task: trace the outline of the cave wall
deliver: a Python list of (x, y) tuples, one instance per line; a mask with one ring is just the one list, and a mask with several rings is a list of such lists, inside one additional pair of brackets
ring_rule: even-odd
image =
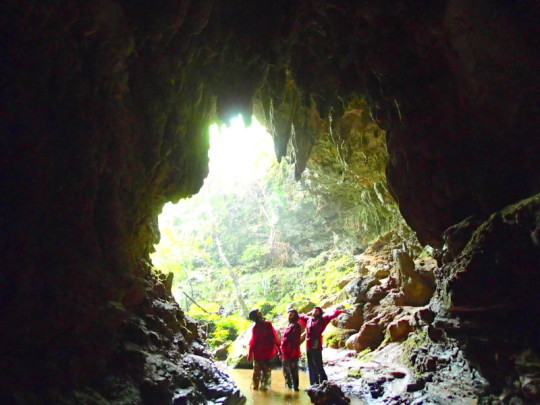
[[(385, 131), (388, 152), (387, 181), (403, 215), (421, 242), (441, 247), (443, 230), (471, 215), (483, 216), (540, 190), (538, 125), (539, 121), (538, 2), (452, 0), (426, 3), (402, 1), (205, 1), (52, 1), (6, 1), (2, 5), (0, 22), (2, 88), (1, 169), (2, 266), (0, 287), (2, 335), (1, 383), (8, 393), (84, 387), (108, 373), (122, 343), (128, 341), (126, 327), (132, 315), (145, 322), (140, 330), (157, 331), (147, 317), (167, 318), (150, 302), (172, 301), (163, 281), (151, 275), (148, 255), (159, 236), (156, 219), (164, 203), (196, 193), (207, 173), (208, 124), (241, 111), (248, 120), (253, 110), (265, 120), (273, 132), (278, 158), (290, 154), (300, 177), (317, 140), (361, 101), (369, 106), (371, 119), (365, 113), (357, 128), (372, 125), (371, 118)], [(197, 352), (198, 332), (186, 332), (189, 321), (180, 311), (169, 309), (174, 315), (159, 334), (172, 334), (157, 353), (183, 339), (187, 342), (174, 356)], [(172, 392), (174, 384), (161, 390)]]
[[(538, 16), (538, 7), (531, 14), (517, 6), (512, 8), (510, 2), (476, 2), (456, 1), (448, 3), (437, 24), (422, 27), (433, 32), (429, 42), (417, 41), (414, 60), (406, 68), (403, 76), (411, 80), (404, 89), (398, 84), (395, 95), (401, 117), (390, 122), (391, 128), (387, 133), (387, 141), (391, 156), (388, 168), (388, 180), (400, 204), (402, 213), (417, 233), (422, 242), (440, 246), (440, 233), (450, 225), (472, 214), (485, 215), (538, 191), (538, 167), (534, 162), (539, 145), (533, 134), (538, 131), (538, 114), (534, 112), (538, 91), (538, 50), (536, 46), (538, 33), (534, 26)], [(415, 38), (405, 31), (397, 35)], [(387, 72), (388, 76), (398, 76), (396, 72)]]
[[(128, 386), (148, 403), (162, 403), (163, 395), (173, 395), (178, 386), (185, 388), (210, 381), (203, 371), (190, 382), (177, 370), (165, 370), (166, 379), (151, 371), (150, 352), (178, 365), (184, 354), (209, 355), (200, 350), (201, 336), (172, 300), (169, 290), (150, 273), (149, 253), (158, 239), (157, 216), (165, 202), (197, 193), (207, 173), (208, 128), (215, 111), (215, 98), (203, 78), (206, 54), (196, 38), (208, 21), (212, 5), (187, 2), (75, 2), (69, 1), (35, 2), (4, 1), (1, 14), (2, 104), (1, 167), (2, 266), (0, 288), (2, 336), (1, 340), (1, 391), (8, 401), (31, 402), (32, 393), (61, 392), (103, 382), (107, 373), (132, 375)], [(59, 403), (61, 399), (45, 398), (44, 403)], [(172, 381), (159, 387), (159, 378)], [(229, 386), (229, 395), (239, 395)], [(124, 343), (140, 345), (134, 349)]]
[[(416, 232), (421, 243), (441, 247), (443, 230), (471, 215), (485, 215), (538, 191), (538, 166), (534, 160), (540, 150), (537, 138), (539, 89), (538, 6), (533, 1), (458, 1), (429, 2), (400, 1), (380, 2), (304, 2), (298, 5), (289, 37), (285, 38), (290, 56), (286, 66), (303, 100), (301, 106), (285, 115), (289, 121), (277, 127), (278, 145), (285, 145), (289, 139), (301, 172), (305, 164), (305, 151), (311, 151), (318, 131), (314, 126), (304, 125), (313, 103), (322, 119), (338, 122), (344, 111), (351, 109), (350, 100), (365, 98), (370, 108), (372, 118), (386, 133), (386, 145), (388, 149), (387, 181), (405, 219)], [(284, 109), (276, 108), (274, 119), (280, 121)], [(295, 131), (285, 131), (292, 121)], [(358, 126), (364, 129), (369, 125), (366, 121)], [(272, 105), (281, 105), (279, 97)], [(284, 146), (277, 152), (286, 153)]]

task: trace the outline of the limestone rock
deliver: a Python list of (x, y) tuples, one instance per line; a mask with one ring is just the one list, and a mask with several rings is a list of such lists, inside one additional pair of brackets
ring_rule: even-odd
[(382, 306), (387, 306), (392, 305), (397, 306), (401, 306), (405, 305), (406, 301), (406, 297), (404, 292), (398, 289), (393, 289), (389, 291), (389, 292), (385, 297), (381, 299), (380, 304)]
[[(342, 296), (340, 293), (336, 293), (329, 296), (328, 296), (320, 301), (319, 305), (321, 308), (326, 309), (336, 305), (337, 304), (342, 301)], [(309, 311), (310, 310), (306, 311), (309, 312)]]
[(352, 310), (350, 309), (341, 314), (335, 319), (331, 322), (337, 327), (343, 329), (354, 329), (358, 331), (361, 327), (363, 323), (363, 316), (364, 304), (355, 304), (352, 308)]
[[(436, 300), (438, 312), (434, 325), (443, 329), (448, 336), (473, 343), (467, 347), (467, 356), (475, 361), (478, 368), (491, 383), (507, 387), (510, 392), (515, 391), (516, 377), (509, 377), (510, 371), (515, 376), (524, 376), (540, 372), (540, 366), (523, 366), (525, 358), (538, 358), (538, 350), (528, 347), (527, 341), (537, 341), (540, 322), (540, 297), (537, 293), (540, 282), (538, 267), (539, 253), (531, 234), (539, 222), (540, 204), (540, 195), (535, 195), (495, 213), (476, 230), (465, 248), (455, 260), (444, 265), (438, 275), (439, 286), (448, 286), (447, 290), (439, 287), (440, 298)], [(489, 342), (489, 344), (474, 344), (474, 342)], [(437, 325), (438, 320), (444, 321)]]
[(409, 333), (413, 330), (413, 326), (414, 320), (410, 317), (403, 317), (393, 321), (388, 325), (387, 330), (390, 336), (392, 341), (398, 341), (406, 339)]
[(356, 304), (369, 301), (367, 296), (370, 289), (374, 286), (379, 284), (380, 282), (376, 277), (369, 275), (364, 276), (360, 276), (350, 281), (347, 285), (342, 291)]
[(384, 338), (384, 326), (376, 322), (371, 321), (364, 324), (359, 332), (349, 338), (346, 343), (346, 348), (359, 352), (367, 348), (374, 349), (378, 347)]
[(214, 352), (213, 355), (216, 360), (224, 361), (228, 358), (229, 350), (231, 343), (225, 343), (217, 348)]
[[(467, 353), (496, 387), (514, 388), (505, 378), (525, 374), (505, 358), (537, 343), (539, 319), (538, 238), (538, 197), (503, 211), (503, 207), (540, 192), (539, 94), (538, 9), (536, 2), (472, 0), (435, 2), (380, 1), (340, 2), (256, 2), (196, 1), (122, 2), (118, 0), (53, 2), (4, 0), (0, 9), (2, 90), (1, 167), (2, 268), (0, 290), (2, 317), (0, 391), (10, 398), (21, 395), (42, 403), (74, 403), (67, 400), (48, 401), (46, 395), (60, 391), (73, 400), (75, 392), (108, 380), (126, 381), (124, 392), (144, 395), (133, 402), (170, 403), (180, 386), (177, 402), (219, 401), (227, 393), (198, 386), (208, 376), (185, 364), (197, 376), (186, 380), (176, 365), (182, 356), (205, 352), (200, 336), (173, 307), (167, 284), (153, 277), (148, 255), (159, 238), (157, 216), (164, 204), (198, 192), (208, 171), (208, 126), (218, 119), (241, 111), (249, 122), (254, 100), (269, 125), (280, 160), (290, 152), (299, 178), (310, 163), (309, 172), (325, 171), (326, 161), (307, 163), (311, 152), (317, 152), (317, 140), (334, 150), (333, 178), (355, 191), (350, 210), (373, 207), (364, 213), (369, 224), (389, 226), (396, 209), (388, 196), (393, 195), (404, 218), (422, 243), (441, 248), (443, 232), (471, 215), (489, 219), (476, 230), (464, 249), (438, 272), (438, 319), (446, 315), (453, 327), (445, 331), (467, 343)], [(131, 337), (140, 343), (131, 365), (113, 361)], [(406, 296), (415, 296), (413, 306), (427, 301), (426, 282), (415, 280)], [(124, 305), (132, 330), (124, 331), (122, 310), (108, 314), (111, 302)], [(351, 297), (363, 303), (371, 286), (361, 284)], [(84, 396), (99, 404), (101, 393), (87, 391)], [(385, 252), (384, 239), (377, 250)]]
[(466, 218), (462, 221), (448, 228), (442, 235), (444, 241), (448, 247), (448, 251), (452, 258), (457, 257), (463, 250), (470, 239), (473, 233), (480, 225), (483, 222), (478, 218), (471, 216)]
[(390, 274), (390, 269), (385, 267), (386, 268), (380, 268), (376, 269), (373, 275), (377, 278), (379, 279), (383, 279), (389, 276)]
[(307, 313), (313, 309), (313, 307), (317, 304), (315, 304), (309, 300), (305, 300), (292, 302), (288, 307), (288, 308), (292, 308), (297, 310), (300, 313)]
[(335, 328), (325, 331), (324, 337), (325, 341), (325, 346), (333, 348), (342, 348), (346, 347), (346, 342), (350, 337), (358, 332), (358, 329), (348, 329)]
[(429, 274), (422, 274), (416, 271), (414, 262), (406, 252), (399, 250), (395, 250), (393, 253), (398, 273), (398, 282), (405, 296), (405, 305), (422, 306), (428, 303), (432, 296), (435, 290), (435, 286), (434, 277), (428, 273)]
[(253, 361), (247, 359), (249, 348), (249, 341), (251, 337), (251, 328), (248, 328), (243, 334), (239, 335), (232, 345), (229, 351), (229, 355), (226, 362), (234, 368), (244, 368), (251, 369), (253, 366)]
[(324, 381), (320, 384), (316, 384), (308, 388), (306, 391), (308, 394), (312, 403), (319, 405), (346, 405), (350, 403), (350, 401), (343, 393), (340, 387), (334, 383), (329, 381)]

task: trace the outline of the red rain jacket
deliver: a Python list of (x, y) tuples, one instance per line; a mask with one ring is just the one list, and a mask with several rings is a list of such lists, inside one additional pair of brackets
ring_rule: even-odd
[(281, 350), (283, 359), (297, 358), (301, 357), (300, 345), (301, 341), (302, 328), (298, 322), (288, 323), (288, 325), (283, 329), (282, 333)]
[(279, 339), (277, 338), (277, 334), (271, 322), (262, 320), (256, 322), (252, 329), (252, 336), (249, 345), (248, 361), (253, 358), (256, 361), (271, 359), (277, 352), (279, 347)]
[[(333, 319), (340, 315), (343, 311), (339, 310), (335, 310), (332, 314), (328, 315), (324, 315), (319, 318), (314, 318), (314, 317), (302, 314), (299, 315), (299, 323), (305, 327), (306, 327), (306, 349), (322, 349), (322, 334), (325, 329), (332, 319)], [(315, 344), (316, 343), (315, 347), (311, 347)]]

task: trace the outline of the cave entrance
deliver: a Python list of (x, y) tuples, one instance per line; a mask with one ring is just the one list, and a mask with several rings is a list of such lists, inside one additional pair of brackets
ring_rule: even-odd
[(340, 217), (339, 207), (315, 192), (322, 185), (314, 181), (312, 176), (305, 176), (298, 182), (294, 175), (294, 165), (285, 157), (278, 163), (275, 157), (273, 140), (264, 127), (253, 118), (251, 127), (246, 128), (241, 117), (236, 117), (227, 127), (214, 125), (210, 128), (209, 173), (199, 193), (176, 204), (166, 204), (159, 218), (161, 240), (151, 258), (157, 270), (174, 274), (172, 289), (174, 296), (184, 311), (207, 327), (209, 335), (207, 342), (214, 349), (225, 343), (234, 341), (250, 325), (246, 315), (251, 308), (259, 308), (269, 320), (283, 317), (291, 303), (319, 302), (328, 296), (340, 292), (340, 282), (354, 272), (355, 264), (351, 253), (356, 241), (348, 243), (344, 230), (354, 235), (358, 233), (355, 227), (347, 227), (348, 219)]
[(172, 292), (178, 302), (186, 312), (193, 306), (204, 313), (233, 312), (238, 309), (242, 316), (247, 316), (247, 308), (242, 291), (239, 268), (248, 262), (247, 255), (256, 256), (253, 250), (262, 248), (268, 238), (267, 229), (275, 223), (266, 188), (269, 172), (279, 167), (275, 157), (272, 138), (264, 127), (253, 117), (250, 126), (245, 127), (244, 118), (240, 115), (230, 120), (229, 126), (213, 124), (210, 128), (209, 173), (199, 193), (176, 204), (170, 203), (165, 205), (159, 218), (161, 240), (151, 258), (156, 268), (161, 271), (174, 274)]
[[(335, 141), (322, 142), (322, 149), (317, 151), (300, 180), (296, 180), (294, 166), (286, 157), (276, 162), (273, 140), (264, 127), (254, 119), (251, 127), (246, 128), (242, 117), (236, 117), (229, 126), (210, 127), (209, 173), (199, 193), (176, 204), (167, 204), (159, 218), (161, 240), (152, 256), (153, 263), (158, 270), (174, 274), (172, 289), (174, 296), (187, 315), (195, 319), (206, 333), (206, 342), (216, 359), (225, 361), (232, 369), (246, 369), (253, 366), (246, 356), (246, 347), (251, 337), (249, 311), (256, 308), (281, 332), (287, 324), (287, 309), (293, 307), (301, 313), (308, 313), (316, 303), (331, 311), (338, 307), (347, 311), (346, 323), (328, 326), (325, 330), (325, 356), (329, 363), (341, 365), (329, 369), (335, 376), (348, 357), (342, 349), (350, 337), (358, 334), (363, 322), (364, 305), (350, 299), (343, 288), (359, 278), (355, 256), (362, 252), (363, 240), (378, 234), (376, 251), (383, 250), (389, 252), (395, 240), (405, 240), (396, 233), (395, 210), (386, 206), (386, 199), (377, 173), (361, 172), (362, 176), (349, 176), (346, 147), (337, 148)], [(374, 269), (381, 279), (389, 279), (391, 265), (389, 257), (384, 256)], [(361, 140), (366, 150), (378, 150), (379, 138), (364, 136)], [(383, 285), (382, 292), (387, 295), (394, 283), (382, 284), (376, 276), (368, 276), (373, 288)], [(232, 373), (239, 386), (250, 382), (248, 377)], [(368, 160), (377, 166), (385, 160), (373, 152)], [(333, 165), (330, 161), (337, 154), (343, 158)], [(353, 288), (365, 288), (366, 298), (368, 285), (360, 283)], [(381, 298), (374, 293), (369, 299), (375, 302)], [(381, 329), (375, 339), (384, 339)]]
[[(172, 292), (177, 302), (188, 315), (196, 319), (207, 334), (206, 342), (217, 360), (224, 360), (234, 368), (246, 369), (252, 366), (246, 357), (245, 344), (250, 337), (250, 321), (246, 318), (250, 309), (257, 308), (281, 331), (287, 322), (287, 309), (292, 304), (302, 312), (308, 312), (310, 303), (320, 302), (330, 294), (336, 294), (341, 288), (343, 279), (350, 278), (356, 267), (350, 249), (346, 252), (337, 248), (347, 245), (339, 233), (344, 227), (337, 210), (313, 190), (321, 184), (305, 179), (295, 180), (294, 166), (287, 157), (277, 162), (272, 138), (263, 126), (253, 118), (251, 126), (246, 128), (240, 115), (227, 126), (210, 126), (209, 174), (199, 193), (178, 203), (165, 205), (159, 219), (161, 240), (151, 257), (156, 270), (173, 274)], [(304, 391), (291, 398), (284, 388), (274, 392), (280, 399), (287, 398), (288, 403), (305, 404), (311, 402)], [(245, 393), (255, 395), (249, 390), (250, 372), (230, 372), (232, 376)], [(274, 371), (274, 386), (285, 387), (281, 373)], [(275, 403), (275, 398), (266, 399), (257, 397), (257, 403)], [(307, 376), (301, 372), (302, 386), (307, 386)]]

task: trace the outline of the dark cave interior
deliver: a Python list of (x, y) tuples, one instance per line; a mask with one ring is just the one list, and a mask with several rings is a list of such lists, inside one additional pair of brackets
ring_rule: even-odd
[[(529, 351), (538, 354), (540, 307), (540, 136), (540, 4), (533, 0), (445, 0), (436, 2), (311, 0), (307, 1), (183, 0), (18, 1), (6, 0), (1, 5), (1, 203), (2, 233), (0, 383), (3, 403), (89, 403), (100, 394), (110, 402), (135, 391), (143, 403), (168, 403), (181, 392), (195, 404), (229, 395), (231, 405), (239, 395), (204, 358), (209, 356), (195, 326), (174, 303), (166, 281), (150, 273), (149, 253), (159, 237), (156, 219), (164, 204), (197, 193), (207, 173), (208, 126), (235, 113), (260, 116), (271, 129), (278, 157), (292, 156), (299, 177), (326, 123), (337, 125), (354, 104), (364, 103), (371, 112), (356, 129), (375, 123), (386, 133), (388, 185), (402, 214), (423, 245), (451, 247), (442, 259), (437, 288), (439, 300), (432, 303), (442, 329), (462, 342), (472, 359), (498, 388), (523, 374), (513, 355)], [(132, 344), (151, 345), (155, 368), (167, 368), (167, 378), (153, 379), (146, 358)], [(477, 225), (472, 228), (462, 225), (472, 217)]]

